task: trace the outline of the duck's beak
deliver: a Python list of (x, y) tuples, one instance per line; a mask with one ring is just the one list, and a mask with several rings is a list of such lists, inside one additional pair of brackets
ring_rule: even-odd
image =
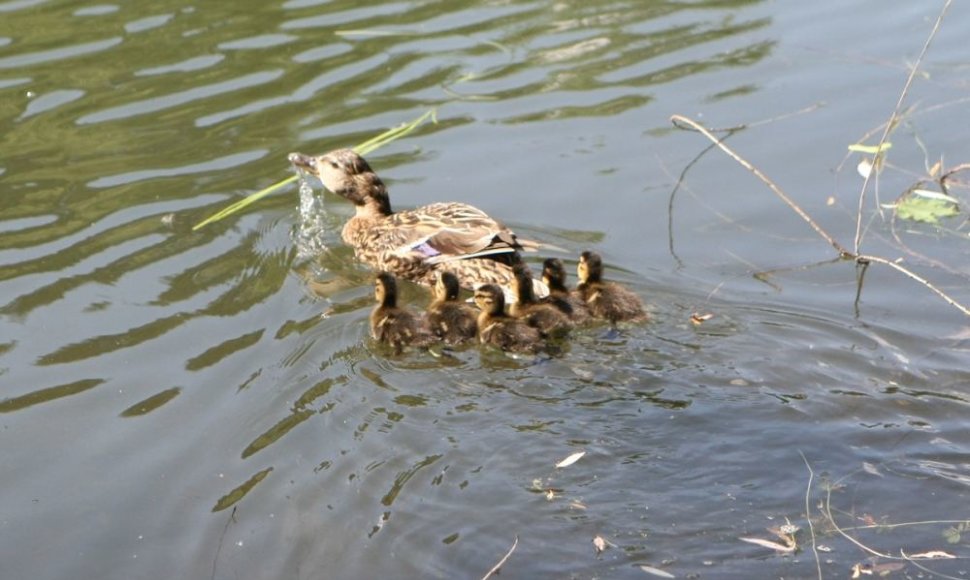
[(291, 164), (301, 172), (316, 176), (319, 176), (317, 161), (318, 161), (317, 157), (295, 152), (288, 154), (288, 159)]

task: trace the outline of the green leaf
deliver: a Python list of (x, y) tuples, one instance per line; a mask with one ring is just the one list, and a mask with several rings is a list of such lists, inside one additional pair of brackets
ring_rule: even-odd
[(951, 527), (944, 530), (943, 535), (947, 542), (951, 544), (955, 544), (960, 542), (961, 538), (961, 534), (960, 530), (954, 527)]
[(897, 216), (902, 219), (937, 224), (942, 218), (951, 217), (959, 214), (958, 206), (948, 201), (916, 195), (907, 195), (896, 206)]

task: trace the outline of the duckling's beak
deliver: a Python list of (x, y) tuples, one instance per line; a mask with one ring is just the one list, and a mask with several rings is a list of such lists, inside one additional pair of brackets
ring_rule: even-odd
[(302, 172), (315, 176), (319, 176), (318, 161), (317, 157), (296, 152), (288, 154), (288, 161), (297, 169)]

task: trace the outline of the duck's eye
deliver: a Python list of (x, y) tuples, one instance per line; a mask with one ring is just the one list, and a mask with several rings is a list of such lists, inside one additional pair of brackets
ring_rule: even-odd
[(329, 163), (333, 169), (339, 169), (339, 166), (337, 162), (331, 160)]

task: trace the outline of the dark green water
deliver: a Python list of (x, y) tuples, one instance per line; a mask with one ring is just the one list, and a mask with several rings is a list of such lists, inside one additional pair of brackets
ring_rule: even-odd
[[(650, 578), (642, 564), (685, 578), (818, 578), (809, 520), (814, 527), (822, 576), (845, 579), (857, 563), (903, 564), (891, 577), (927, 575), (911, 562), (872, 557), (832, 527), (887, 556), (941, 550), (966, 558), (970, 547), (947, 530), (968, 518), (968, 318), (919, 285), (884, 267), (870, 267), (859, 304), (853, 264), (829, 263), (834, 251), (751, 175), (715, 150), (699, 135), (670, 129), (669, 116), (683, 114), (715, 128), (750, 124), (727, 142), (773, 178), (843, 244), (851, 246), (861, 180), (845, 148), (885, 122), (942, 4), (710, 2), (600, 1), (394, 2), (368, 6), (347, 2), (93, 4), (29, 0), (0, 3), (0, 539), (0, 578), (480, 578), (518, 541), (501, 578)], [(372, 277), (339, 242), (339, 228), (352, 209), (334, 195), (323, 196), (325, 230), (308, 257), (292, 188), (197, 233), (190, 226), (229, 203), (289, 175), (285, 154), (351, 146), (434, 107), (439, 121), (369, 156), (399, 208), (452, 199), (475, 204), (524, 234), (566, 248), (568, 262), (587, 247), (603, 253), (612, 275), (650, 302), (654, 322), (614, 332), (599, 327), (578, 332), (561, 356), (534, 362), (471, 349), (441, 359), (420, 352), (393, 358), (366, 339)], [(889, 204), (941, 158), (947, 168), (966, 162), (968, 8), (955, 2), (917, 78), (878, 189), (878, 203)], [(937, 227), (881, 217), (870, 194), (863, 249), (902, 262), (967, 304), (967, 230), (963, 214)], [(799, 526), (797, 553), (782, 555), (738, 538), (779, 539), (766, 531), (787, 521)], [(952, 577), (967, 574), (964, 559), (919, 564)], [(859, 526), (917, 521), (942, 522), (878, 530)], [(426, 293), (408, 286), (404, 298), (422, 305)], [(587, 455), (560, 470), (555, 463), (580, 450)], [(688, 322), (694, 312), (715, 314), (699, 327)], [(950, 194), (965, 200), (967, 188), (953, 181)], [(601, 555), (592, 544), (597, 535), (611, 543)]]

